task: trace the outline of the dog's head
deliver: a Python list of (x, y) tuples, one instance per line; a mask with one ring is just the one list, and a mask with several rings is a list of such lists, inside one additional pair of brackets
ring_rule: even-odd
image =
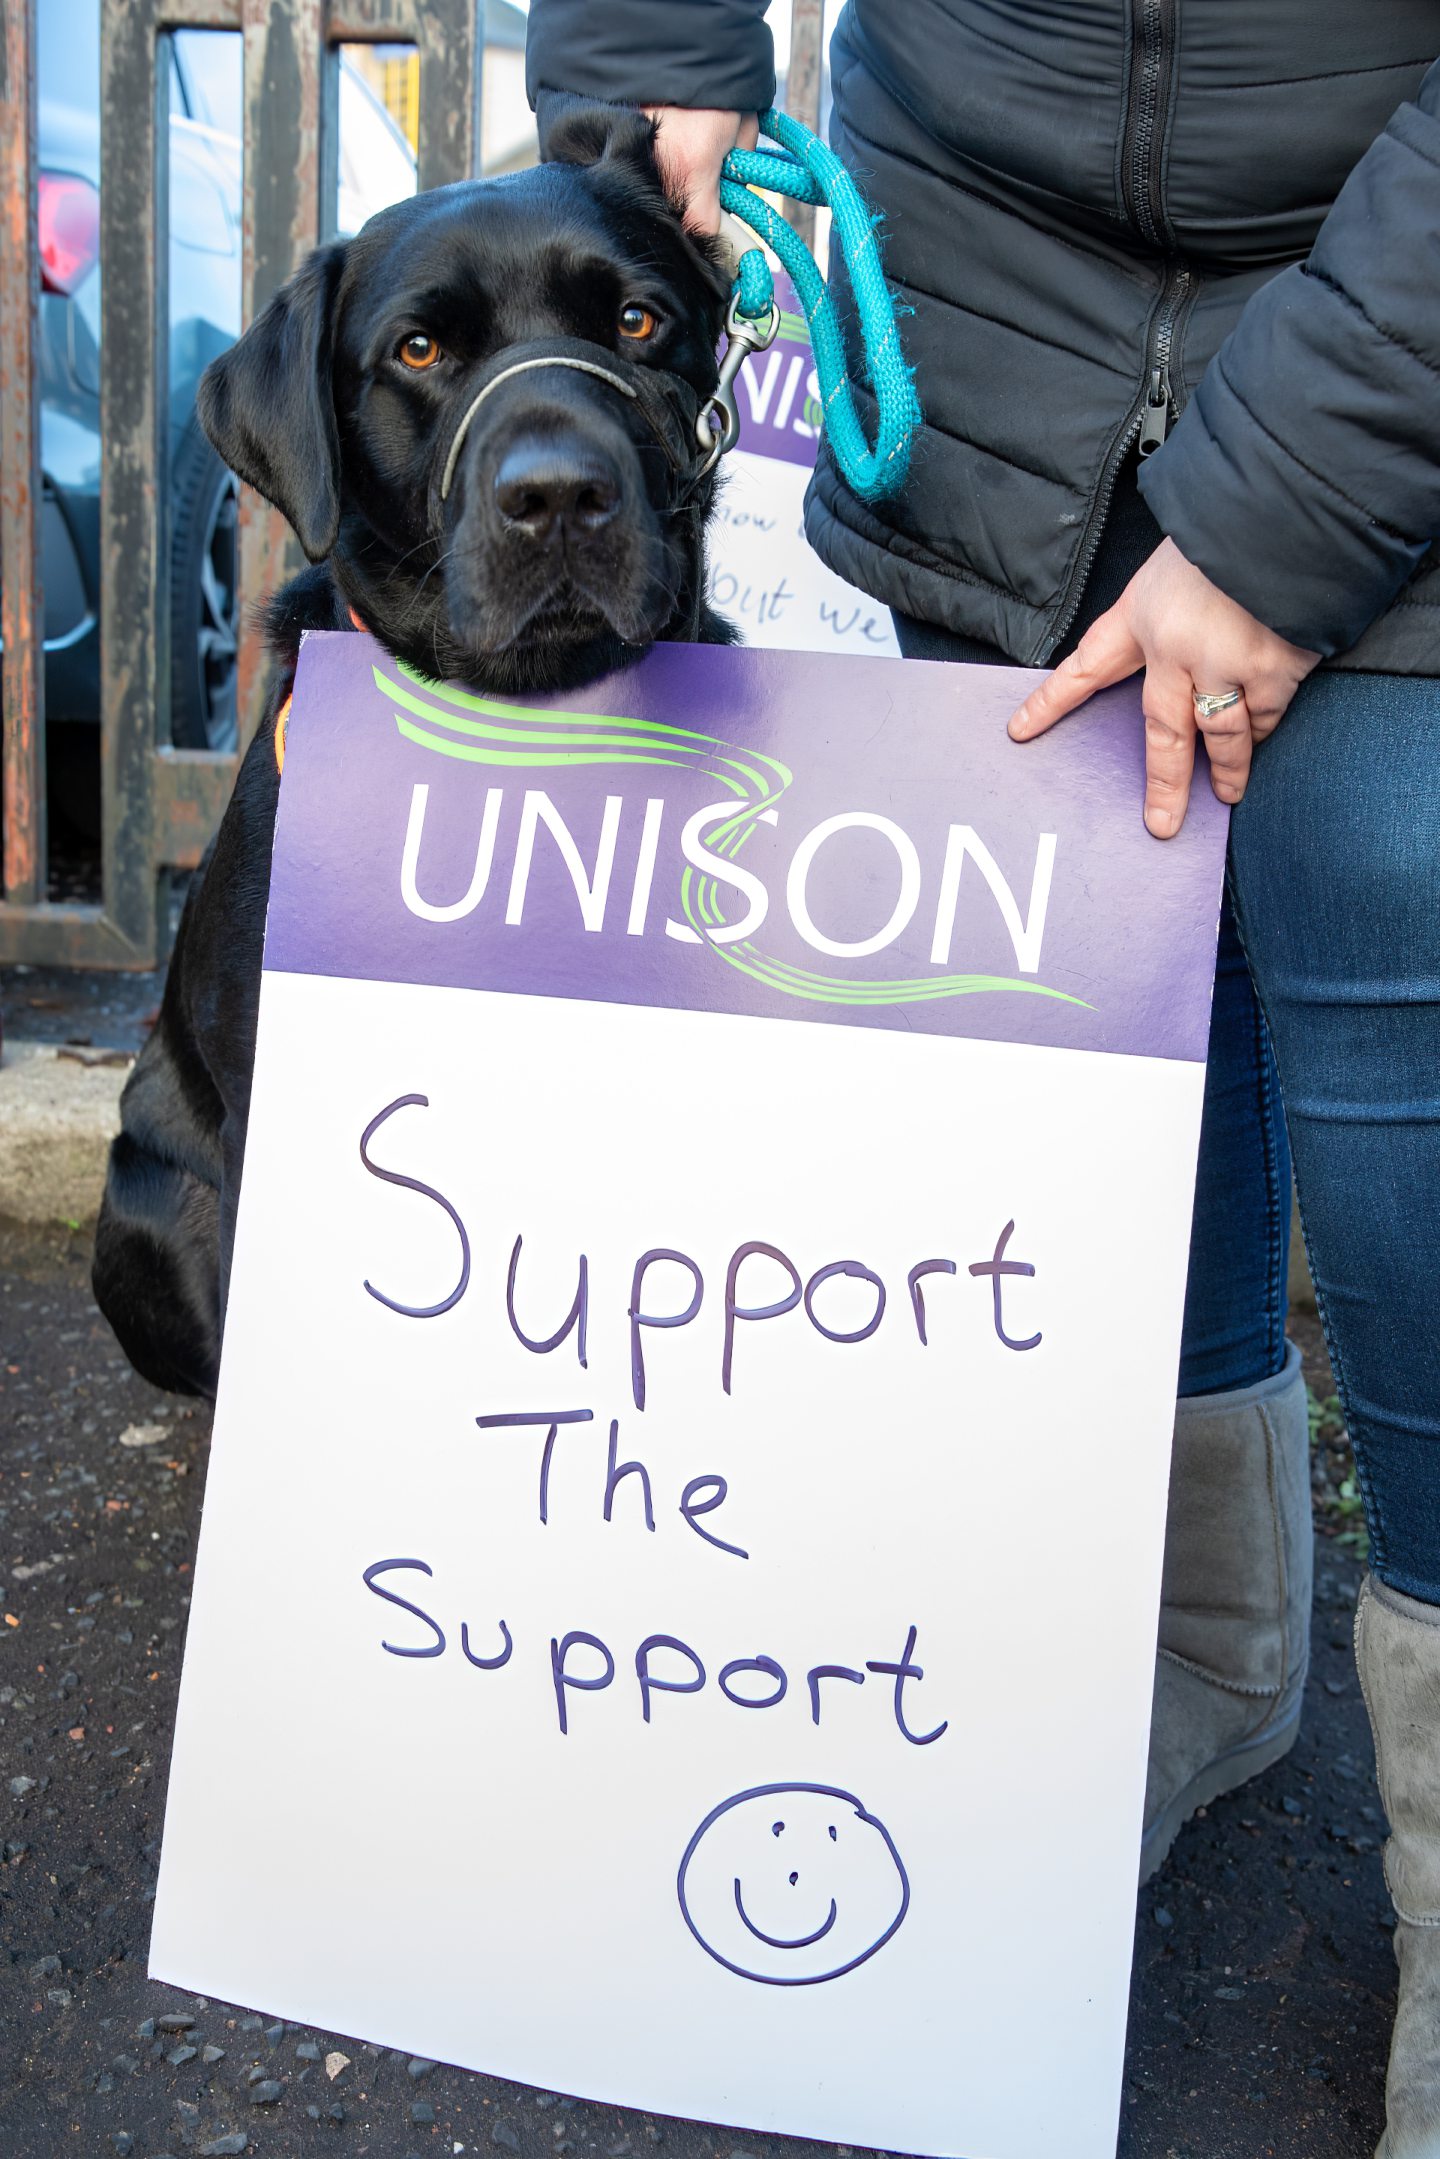
[(551, 133), (548, 163), (528, 172), (434, 190), (379, 213), (354, 240), (316, 251), (202, 381), (197, 409), (218, 454), (287, 517), (311, 561), (327, 560), (345, 598), (390, 649), (423, 672), (498, 690), (573, 684), (620, 664), (659, 637), (695, 635), (703, 589), (702, 524), (713, 487), (695, 437), (695, 417), (712, 387), (727, 282), (666, 197), (655, 165), (651, 124), (635, 113), (579, 107)]

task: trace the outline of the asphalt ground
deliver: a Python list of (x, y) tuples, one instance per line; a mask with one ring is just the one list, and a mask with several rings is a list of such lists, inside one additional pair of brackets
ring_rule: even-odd
[[(208, 1414), (159, 1395), (129, 1372), (90, 1302), (83, 1235), (0, 1225), (0, 2130), (4, 2159), (257, 2155), (264, 2159), (411, 2159), (490, 2151), (555, 2159), (775, 2159), (831, 2149), (618, 2110), (414, 2060), (335, 2034), (280, 2023), (249, 2006), (194, 1999), (146, 1979), (146, 1952), (170, 1744), (207, 1457)], [(1317, 1457), (1317, 1594), (1312, 1669), (1303, 1737), (1288, 1760), (1187, 1827), (1164, 1871), (1140, 1897), (1120, 2159), (1369, 2159), (1379, 2128), (1395, 1972), (1378, 1849), (1384, 1832), (1349, 1637), (1359, 1573), (1343, 1443), (1332, 1423)], [(1332, 1393), (1313, 1318), (1294, 1320), (1320, 1400)], [(234, 1703), (236, 1749), (246, 1747), (246, 1702)], [(1063, 1810), (1064, 1763), (1056, 1763), (1055, 1806)]]
[(164, 968), (137, 973), (75, 970), (18, 965), (0, 969), (0, 1022), (10, 1040), (139, 1053), (158, 1009), (164, 981)]

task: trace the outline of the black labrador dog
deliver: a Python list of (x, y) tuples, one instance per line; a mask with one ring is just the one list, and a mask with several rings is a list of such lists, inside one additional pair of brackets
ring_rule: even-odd
[(214, 1395), (248, 1110), (278, 774), (274, 733), (306, 629), (368, 628), (393, 654), (425, 673), (494, 693), (570, 688), (633, 660), (656, 639), (729, 642), (732, 632), (704, 603), (704, 526), (716, 483), (695, 428), (715, 381), (727, 282), (713, 256), (687, 233), (658, 176), (650, 124), (637, 114), (575, 105), (552, 131), (547, 164), (519, 175), (439, 189), (379, 213), (354, 240), (316, 251), (200, 384), (199, 415), (221, 457), (287, 517), (312, 564), (267, 607), (275, 668), (265, 723), (245, 758), (227, 814), (188, 895), (157, 1024), (126, 1087), (100, 1215), (93, 1272), (96, 1299), (135, 1368), (160, 1387)]

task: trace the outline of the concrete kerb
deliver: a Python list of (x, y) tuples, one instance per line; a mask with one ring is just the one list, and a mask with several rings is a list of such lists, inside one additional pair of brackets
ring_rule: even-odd
[(0, 1064), (0, 1216), (31, 1224), (92, 1221), (98, 1212), (110, 1140), (119, 1127), (119, 1096), (134, 1060), (114, 1052), (94, 1052), (46, 1044), (7, 1041)]

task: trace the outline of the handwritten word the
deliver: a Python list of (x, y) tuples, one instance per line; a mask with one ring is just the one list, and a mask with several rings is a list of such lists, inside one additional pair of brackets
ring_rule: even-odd
[[(594, 1413), (587, 1407), (481, 1414), (474, 1420), (481, 1430), (545, 1431), (539, 1462), (538, 1515), (542, 1526), (549, 1523), (551, 1479), (557, 1439), (562, 1428), (591, 1425)], [(744, 1560), (750, 1556), (745, 1550), (702, 1527), (699, 1518), (712, 1513), (728, 1498), (728, 1482), (722, 1475), (707, 1473), (686, 1480), (677, 1505), (681, 1518), (704, 1542)], [(637, 1479), (645, 1526), (652, 1533), (656, 1527), (652, 1481), (645, 1463), (637, 1459), (619, 1461), (619, 1420), (611, 1419), (602, 1509), (604, 1522), (611, 1522), (616, 1493), (627, 1478)]]

